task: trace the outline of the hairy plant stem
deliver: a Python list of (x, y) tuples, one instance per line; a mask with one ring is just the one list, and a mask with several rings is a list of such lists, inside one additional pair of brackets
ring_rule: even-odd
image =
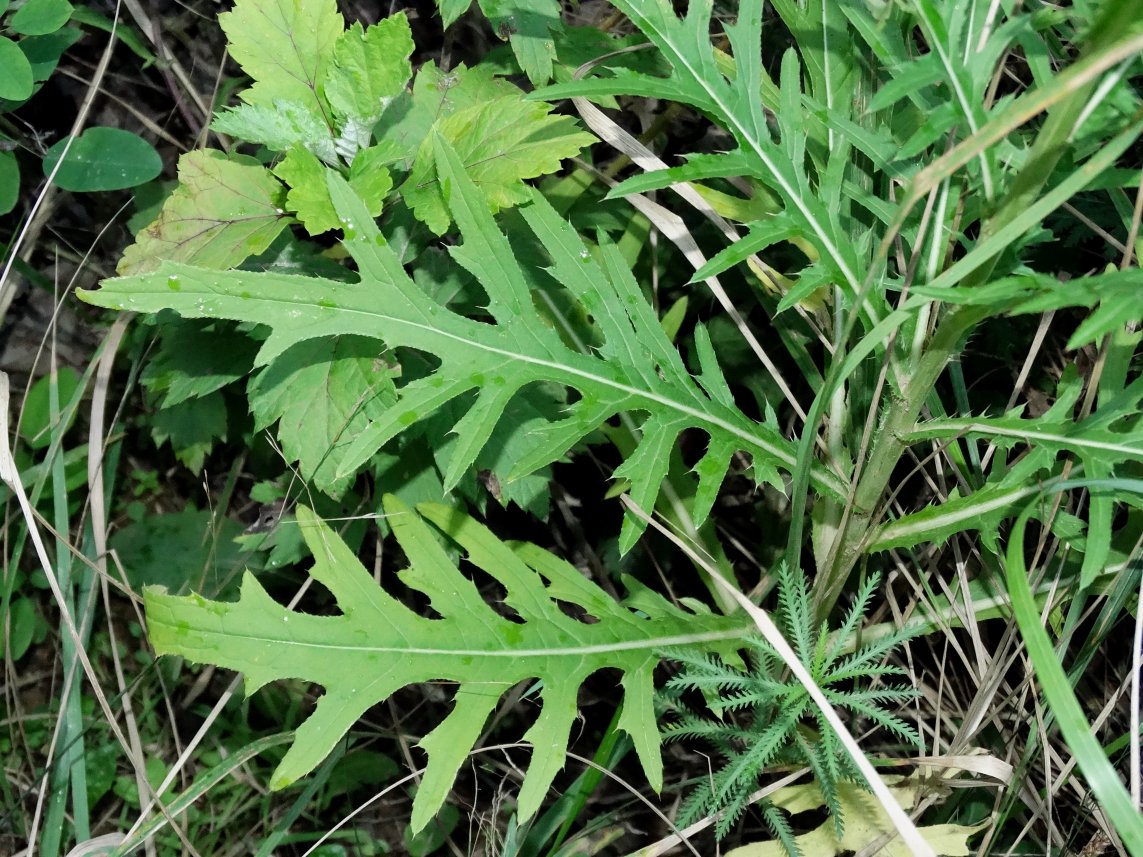
[(815, 589), (814, 606), (819, 619), (829, 613), (844, 587), (845, 582), (861, 555), (882, 514), (881, 502), (893, 472), (907, 445), (901, 438), (913, 428), (923, 403), (950, 359), (957, 353), (965, 335), (978, 323), (990, 314), (986, 307), (967, 306), (954, 309), (940, 325), (926, 350), (909, 377), (903, 393), (894, 391), (856, 486), (851, 504), (837, 538), (833, 562), (818, 579)]

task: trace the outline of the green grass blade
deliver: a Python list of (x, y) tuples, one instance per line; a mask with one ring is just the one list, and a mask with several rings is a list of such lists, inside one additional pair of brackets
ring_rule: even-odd
[(167, 804), (165, 813), (155, 815), (136, 830), (133, 834), (110, 853), (107, 857), (126, 857), (131, 854), (170, 822), (182, 815), (189, 807), (234, 771), (240, 769), (252, 759), (269, 749), (291, 741), (294, 733), (288, 732), (273, 735), (253, 741), (198, 777), (191, 786)]
[(1010, 535), (1006, 557), (1007, 580), (1014, 613), (1045, 697), (1057, 719), (1063, 736), (1095, 795), (1132, 857), (1143, 857), (1143, 817), (1134, 806), (1127, 791), (1096, 738), (1068, 680), (1058, 656), (1043, 626), (1030, 589), (1024, 559), (1024, 535), (1027, 522), (1036, 506), (1031, 503), (1018, 518)]

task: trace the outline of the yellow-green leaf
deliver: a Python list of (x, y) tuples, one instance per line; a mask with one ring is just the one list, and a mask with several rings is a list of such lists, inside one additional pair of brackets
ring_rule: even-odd
[(363, 133), (359, 146), (367, 145), (370, 132), (389, 102), (403, 90), (412, 73), (409, 59), (414, 47), (407, 19), (402, 12), (365, 29), (357, 22), (342, 34), (334, 44), (332, 61), (325, 87), (325, 94), (343, 126), (350, 123)]
[[(274, 173), (291, 187), (286, 198), (286, 205), (302, 223), (312, 237), (338, 227), (340, 222), (329, 194), (327, 175), (335, 172), (324, 166), (309, 150), (296, 145), (274, 169)], [(359, 195), (372, 216), (380, 215), (383, 200), (392, 187), (392, 179), (385, 164), (393, 155), (390, 147), (379, 146), (361, 150), (357, 155), (349, 172), (348, 183)]]
[[(434, 131), (451, 144), (469, 176), (479, 189), (493, 212), (524, 202), (529, 196), (523, 180), (558, 171), (563, 159), (574, 156), (595, 138), (580, 129), (570, 117), (550, 115), (551, 106), (540, 102), (525, 102), (518, 96), (507, 96), (460, 110), (436, 123)], [(438, 175), (431, 137), (424, 139), (412, 171), (400, 191), (416, 216), (438, 234), (444, 234), (451, 221)]]
[(274, 169), (274, 173), (291, 187), (286, 197), (286, 204), (311, 236), (317, 236), (338, 226), (338, 219), (330, 198), (326, 182), (326, 169), (314, 154), (300, 146), (295, 146)]
[[(120, 274), (139, 274), (154, 270), (161, 260), (176, 260), (214, 269), (230, 268), (266, 249), (289, 222), (283, 209), (285, 190), (270, 172), (251, 158), (227, 155), (216, 150), (200, 150), (181, 156), (178, 167), (179, 185), (166, 201), (157, 219), (138, 234), (134, 244), (127, 248), (117, 269)], [(169, 287), (177, 291), (176, 282)]]
[[(873, 795), (852, 782), (839, 782), (838, 797), (843, 810), (844, 832), (839, 839), (833, 821), (828, 819), (815, 829), (795, 838), (802, 854), (826, 857), (852, 852), (858, 852), (885, 834), (895, 832), (896, 828), (883, 807)], [(985, 827), (986, 823), (973, 826), (952, 824), (918, 825), (918, 831), (936, 854), (946, 857), (966, 857), (973, 852), (967, 840)], [(779, 789), (769, 797), (771, 802), (792, 815), (821, 808), (825, 803), (816, 782)], [(787, 850), (779, 840), (748, 844), (727, 852), (726, 857), (787, 857)], [(903, 808), (910, 809), (916, 801), (919, 784), (906, 778), (885, 776), (885, 780)], [(912, 857), (912, 852), (899, 837), (895, 837), (876, 853), (885, 857)]]
[(401, 94), (383, 120), (384, 138), (399, 149), (408, 169), (421, 144), (428, 138), (435, 123), (457, 112), (495, 99), (512, 95), (522, 98), (522, 91), (507, 81), (495, 77), (489, 68), (482, 66), (468, 68), (463, 63), (446, 72), (430, 62), (419, 68), (411, 93)]
[(380, 145), (359, 151), (353, 162), (349, 172), (348, 181), (351, 187), (360, 197), (371, 215), (378, 216), (381, 212), (383, 200), (392, 188), (392, 178), (386, 164), (393, 160), (392, 146)]
[(333, 0), (242, 0), (230, 11), (219, 16), (219, 22), (227, 37), (229, 53), (254, 81), (254, 85), (239, 95), (247, 103), (273, 107), (277, 100), (301, 102), (317, 116), (325, 115), (325, 106), (319, 94), (335, 42), (344, 30), (344, 22)]

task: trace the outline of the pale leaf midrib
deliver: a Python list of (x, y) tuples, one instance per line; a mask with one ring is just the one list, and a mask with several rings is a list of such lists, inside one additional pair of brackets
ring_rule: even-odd
[[(344, 306), (323, 306), (314, 298), (298, 299), (286, 296), (278, 297), (263, 295), (244, 297), (227, 292), (214, 291), (208, 287), (199, 291), (191, 291), (184, 288), (178, 293), (185, 298), (221, 299), (253, 304), (265, 304), (312, 308), (316, 312), (346, 313), (406, 326), (453, 342), (464, 348), (470, 348), (498, 356), (504, 360), (542, 368), (554, 374), (569, 376), (597, 385), (687, 416), (699, 426), (712, 426), (766, 453), (790, 470), (796, 465), (796, 457), (770, 441), (729, 421), (656, 392), (634, 387), (584, 369), (491, 345), (432, 325), (385, 314), (376, 310)], [(184, 266), (165, 268), (161, 273), (140, 275), (144, 278), (164, 278), (171, 274), (192, 281), (200, 278), (204, 272), (191, 266)], [(836, 476), (816, 470), (811, 477), (819, 487), (825, 488), (843, 497), (847, 487)], [(295, 334), (288, 321), (278, 324), (261, 321), (251, 311), (240, 319), (265, 323), (286, 335)], [(163, 306), (180, 311), (179, 306), (172, 306), (166, 289), (157, 289), (149, 294), (163, 297)], [(118, 292), (115, 297), (122, 302), (146, 293)], [(210, 317), (204, 310), (195, 310), (193, 304), (180, 309)], [(580, 359), (581, 355), (568, 351), (570, 356)], [(308, 321), (305, 326), (313, 328), (313, 321)], [(319, 331), (305, 338), (321, 335)], [(121, 308), (131, 309), (128, 303)], [(439, 357), (444, 351), (435, 351)]]
[[(753, 625), (740, 628), (696, 633), (671, 635), (589, 645), (523, 649), (506, 647), (498, 641), (498, 649), (462, 648), (439, 648), (420, 646), (380, 646), (302, 641), (234, 631), (202, 631), (182, 629), (174, 623), (163, 623), (152, 620), (152, 626), (162, 624), (171, 630), (172, 636), (185, 636), (190, 633), (253, 644), (265, 644), (284, 647), (299, 647), (312, 650), (371, 655), (375, 654), (448, 658), (543, 659), (579, 657), (645, 650), (652, 651), (716, 642), (740, 639), (749, 635)], [(190, 657), (186, 648), (179, 653)]]

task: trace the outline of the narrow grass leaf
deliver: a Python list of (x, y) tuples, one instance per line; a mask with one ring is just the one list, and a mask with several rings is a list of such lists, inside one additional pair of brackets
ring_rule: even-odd
[(1024, 560), (1026, 526), (1037, 502), (1028, 505), (1016, 520), (1009, 538), (1006, 556), (1006, 577), (1014, 614), (1042, 691), (1077, 764), (1129, 853), (1134, 857), (1143, 856), (1143, 819), (1092, 731), (1092, 727), (1073, 691), (1055, 648), (1044, 628), (1028, 582), (1028, 572)]

